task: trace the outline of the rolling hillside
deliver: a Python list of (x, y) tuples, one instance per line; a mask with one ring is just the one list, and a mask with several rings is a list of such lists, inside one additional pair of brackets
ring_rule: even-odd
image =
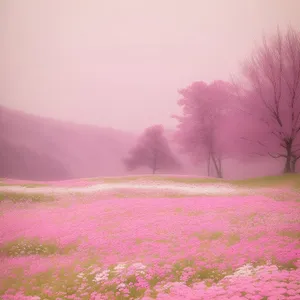
[(129, 148), (133, 144), (135, 139), (134, 135), (114, 129), (70, 123), (39, 117), (8, 109), (0, 106), (0, 177), (10, 177), (19, 179), (50, 180), (55, 180), (84, 177), (124, 175), (125, 171), (120, 159), (126, 154)]
[[(142, 168), (130, 173), (126, 171), (121, 160), (127, 155), (128, 151), (135, 143), (137, 136), (131, 133), (113, 129), (94, 126), (71, 123), (32, 115), (0, 106), (0, 177), (31, 180), (55, 180), (107, 176), (120, 176), (130, 174), (149, 174), (149, 169)], [(242, 161), (227, 158), (224, 162), (224, 174), (226, 179), (239, 179), (259, 176), (278, 175), (282, 172), (282, 161), (268, 158), (258, 160)], [(205, 161), (199, 165), (192, 164), (188, 157), (180, 152), (177, 145), (173, 140), (173, 130), (166, 129), (165, 134), (170, 142), (170, 146), (181, 163), (182, 167), (176, 174), (184, 174), (205, 176), (207, 173)], [(164, 175), (168, 170), (161, 170)]]

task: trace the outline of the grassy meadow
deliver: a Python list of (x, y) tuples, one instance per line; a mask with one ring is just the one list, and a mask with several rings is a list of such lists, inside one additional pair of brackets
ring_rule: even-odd
[[(42, 182), (31, 183), (0, 179), (0, 299), (6, 300), (15, 299), (47, 300), (80, 299), (86, 300), (95, 299), (234, 299), (300, 299), (300, 176), (296, 174), (231, 181), (212, 178), (164, 176), (146, 176), (91, 178), (58, 183)], [(55, 193), (55, 187), (87, 187), (100, 183), (114, 185), (116, 190), (88, 193), (83, 192)], [(193, 195), (180, 191), (179, 186), (206, 187), (215, 188), (216, 193)], [(145, 190), (135, 188), (145, 182), (155, 185), (166, 183), (175, 186), (178, 190), (150, 189)], [(222, 184), (242, 191), (234, 194), (216, 194)], [(33, 193), (31, 189), (49, 187), (54, 188), (52, 193)], [(26, 188), (20, 193), (4, 189), (13, 186), (22, 186)], [(117, 184), (128, 183), (129, 187), (118, 190)]]

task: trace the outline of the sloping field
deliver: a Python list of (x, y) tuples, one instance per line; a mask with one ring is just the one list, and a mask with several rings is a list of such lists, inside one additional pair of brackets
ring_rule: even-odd
[(84, 299), (236, 299), (299, 299), (300, 291), (300, 208), (297, 176), (230, 182), (208, 178), (175, 177), (166, 175), (114, 178), (83, 179), (79, 181), (57, 182), (21, 182), (2, 179), (0, 189), (0, 296), (2, 300), (15, 299)]

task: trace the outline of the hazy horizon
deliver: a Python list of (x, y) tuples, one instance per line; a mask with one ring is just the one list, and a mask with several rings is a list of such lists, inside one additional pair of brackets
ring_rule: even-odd
[(139, 1), (135, 0), (119, 1), (73, 1), (1, 0), (0, 5), (0, 43), (1, 47), (0, 62), (0, 105), (38, 115), (62, 120), (132, 131), (140, 131), (144, 128), (158, 122), (169, 128), (175, 127), (176, 121), (169, 116), (180, 111), (177, 102), (179, 97), (177, 90), (197, 81), (228, 80), (231, 74), (237, 74), (240, 62), (250, 54), (256, 42), (260, 41), (263, 33), (269, 34), (275, 31), (278, 24), (283, 29), (289, 25), (300, 29), (300, 20), (297, 16), (300, 9), (300, 1), (240, 1), (236, 0), (220, 1)]

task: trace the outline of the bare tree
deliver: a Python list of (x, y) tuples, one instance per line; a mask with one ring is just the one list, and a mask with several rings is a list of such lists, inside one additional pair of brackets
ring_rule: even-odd
[(260, 154), (267, 155), (273, 158), (285, 158), (284, 173), (295, 172), (296, 168), (296, 163), (300, 157), (300, 145), (299, 141), (300, 123), (300, 33), (291, 28), (283, 35), (278, 28), (276, 35), (268, 39), (263, 38), (262, 44), (252, 56), (244, 65), (244, 74), (250, 85), (251, 89), (247, 91), (247, 95), (250, 105), (246, 110), (249, 115), (255, 118), (260, 130), (266, 135), (258, 134), (256, 140), (252, 139), (261, 149)]

